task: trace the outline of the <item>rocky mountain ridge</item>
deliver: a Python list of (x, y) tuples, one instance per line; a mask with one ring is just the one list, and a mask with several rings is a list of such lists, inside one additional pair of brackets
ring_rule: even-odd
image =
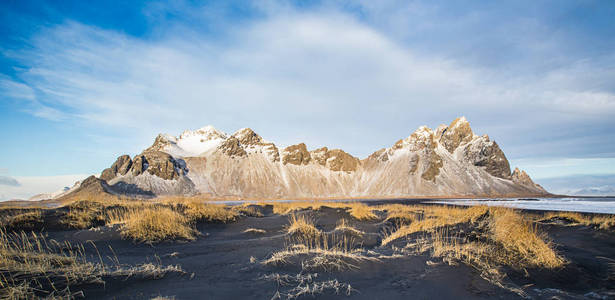
[(280, 149), (273, 143), (265, 140), (248, 127), (229, 135), (209, 126), (193, 131), (186, 130), (178, 137), (162, 134), (157, 136), (152, 146), (132, 158), (127, 155), (120, 156), (111, 166), (103, 171), (98, 181), (85, 181), (101, 186), (102, 190), (110, 193), (153, 196), (158, 195), (187, 195), (202, 194), (214, 197), (273, 198), (392, 197), (437, 196), (523, 196), (548, 194), (543, 188), (533, 182), (525, 172), (515, 169), (512, 173), (508, 160), (499, 146), (486, 135), (479, 136), (474, 134), (467, 120), (463, 117), (455, 119), (449, 126), (441, 125), (434, 130), (423, 125), (406, 138), (398, 141), (389, 148), (380, 149), (364, 159), (357, 158), (340, 149), (319, 148), (310, 151), (303, 142)]

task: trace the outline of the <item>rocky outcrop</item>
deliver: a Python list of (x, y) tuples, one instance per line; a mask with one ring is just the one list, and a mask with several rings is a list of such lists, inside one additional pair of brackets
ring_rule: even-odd
[(279, 162), (280, 160), (280, 154), (278, 149), (275, 144), (271, 143), (261, 143), (262, 148), (262, 152), (268, 155), (272, 162)]
[(468, 122), (465, 117), (461, 117), (454, 120), (447, 128), (442, 130), (442, 134), (439, 138), (441, 144), (443, 145), (445, 149), (452, 153), (460, 146), (471, 141), (473, 137), (473, 133)]
[(327, 156), (326, 163), (329, 169), (333, 171), (340, 171), (349, 172), (356, 171), (358, 167), (359, 163), (359, 159), (347, 153), (340, 149), (332, 149), (327, 152)]
[(528, 174), (524, 171), (519, 169), (520, 168), (515, 168), (511, 175), (512, 181), (516, 183), (528, 186), (534, 186), (535, 184)]
[(475, 166), (483, 167), (487, 172), (493, 176), (505, 179), (510, 179), (511, 177), (510, 165), (504, 153), (495, 141), (491, 141), (487, 135), (478, 138), (474, 141), (470, 143), (464, 148), (463, 153), (464, 159)]
[(307, 165), (311, 161), (311, 157), (309, 153), (305, 144), (301, 143), (300, 144), (292, 145), (287, 147), (283, 150), (282, 157), (282, 161), (284, 165), (289, 163), (295, 165)]
[(262, 143), (262, 138), (251, 129), (249, 128), (243, 128), (233, 134), (233, 138), (234, 137), (238, 140), (241, 145), (258, 145)]
[(386, 152), (388, 150), (385, 148), (383, 148), (371, 154), (366, 160), (367, 161), (377, 161), (384, 162), (388, 161), (388, 157), (389, 158)]
[(112, 179), (118, 175), (124, 175), (130, 170), (132, 166), (132, 162), (131, 158), (127, 155), (123, 155), (118, 157), (111, 167), (104, 170), (101, 174), (100, 178), (107, 181)]
[(174, 180), (187, 173), (187, 170), (185, 164), (166, 153), (161, 151), (151, 150), (153, 148), (149, 148), (141, 154), (136, 156), (132, 159), (127, 155), (123, 155), (117, 158), (113, 165), (102, 172), (100, 178), (106, 181), (110, 181), (120, 175), (133, 174), (131, 175), (137, 176), (146, 172), (159, 177), (165, 180)]
[(525, 171), (518, 169), (520, 168), (515, 168), (510, 177), (514, 183), (528, 187), (532, 189), (536, 189), (544, 193), (548, 193), (547, 192), (541, 185), (535, 183)]
[(144, 151), (160, 151), (171, 144), (172, 142), (169, 136), (163, 134), (159, 134), (155, 139), (153, 144), (147, 149)]
[(426, 159), (424, 166), (424, 170), (420, 176), (425, 180), (434, 182), (436, 181), (436, 177), (440, 172), (440, 168), (442, 168), (443, 164), (442, 158), (437, 154), (433, 151), (427, 151), (427, 154), (424, 156)]
[(247, 153), (240, 143), (240, 142), (236, 137), (232, 136), (231, 136), (222, 143), (218, 148), (218, 150), (227, 155), (233, 158), (234, 157), (242, 157), (247, 156)]
[(349, 172), (356, 171), (360, 163), (359, 159), (347, 153), (340, 149), (331, 149), (331, 150), (326, 147), (323, 147), (309, 152), (312, 159), (319, 165), (324, 166), (333, 171), (340, 171)]
[(313, 160), (317, 163), (322, 166), (326, 166), (327, 161), (328, 157), (328, 153), (329, 149), (327, 147), (323, 147), (311, 151), (310, 154)]
[(133, 174), (137, 173), (139, 174), (146, 171), (150, 174), (166, 180), (172, 180), (177, 179), (187, 173), (185, 166), (181, 161), (175, 159), (169, 154), (159, 151), (148, 151), (137, 157), (134, 162), (140, 160), (144, 163), (139, 164), (135, 164), (135, 166)]

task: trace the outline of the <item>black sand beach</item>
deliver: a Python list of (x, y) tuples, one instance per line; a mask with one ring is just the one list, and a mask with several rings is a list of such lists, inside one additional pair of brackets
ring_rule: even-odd
[[(534, 298), (581, 299), (585, 298), (608, 299), (615, 297), (615, 232), (583, 226), (567, 226), (566, 220), (554, 220), (535, 224), (553, 243), (556, 251), (569, 262), (562, 268), (555, 270), (536, 268), (502, 268), (505, 274), (496, 285), (486, 277), (483, 270), (458, 262), (444, 260), (426, 253), (406, 253), (403, 246), (429, 236), (422, 231), (381, 247), (383, 233), (395, 226), (391, 220), (385, 221), (383, 213), (378, 213), (378, 219), (366, 221), (355, 220), (345, 209), (324, 207), (317, 210), (307, 209), (297, 211), (296, 215), (312, 219), (317, 230), (334, 235), (336, 226), (342, 218), (352, 227), (363, 232), (359, 237), (342, 231), (341, 236), (349, 237), (354, 248), (361, 248), (366, 258), (346, 259), (341, 268), (309, 267), (313, 254), (296, 255), (281, 263), (273, 265), (263, 263), (276, 252), (284, 249), (291, 244), (292, 236), (285, 230), (289, 223), (289, 215), (274, 214), (271, 206), (253, 206), (262, 216), (242, 216), (235, 222), (226, 224), (216, 223), (201, 223), (196, 226), (200, 234), (195, 241), (168, 241), (151, 244), (122, 239), (117, 225), (78, 230), (67, 230), (52, 226), (35, 228), (50, 240), (67, 241), (74, 245), (83, 244), (87, 258), (95, 262), (101, 259), (124, 265), (137, 265), (150, 262), (160, 266), (179, 265), (183, 271), (169, 273), (156, 279), (122, 276), (106, 279), (104, 284), (90, 284), (72, 288), (81, 290), (86, 299), (150, 299), (160, 296), (178, 299), (284, 299), (298, 297), (325, 299), (477, 299), (490, 298), (513, 299), (524, 297)], [(462, 224), (447, 229), (462, 236), (471, 234), (472, 229)], [(53, 218), (54, 212), (50, 210), (48, 218)]]

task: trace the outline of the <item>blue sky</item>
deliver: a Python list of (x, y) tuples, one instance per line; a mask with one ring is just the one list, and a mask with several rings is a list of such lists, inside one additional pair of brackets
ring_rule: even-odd
[(67, 185), (84, 175), (98, 173), (122, 153), (135, 154), (148, 146), (159, 132), (175, 134), (210, 124), (228, 133), (249, 126), (266, 138), (284, 146), (305, 141), (310, 148), (325, 146), (342, 148), (361, 158), (406, 136), (422, 124), (434, 127), (465, 114), (477, 134), (489, 134), (504, 150), (513, 166), (524, 168), (539, 182), (549, 183), (555, 177), (602, 176), (615, 174), (615, 20), (615, 3), (611, 1), (250, 1), (161, 2), (143, 1), (6, 1), (0, 2), (0, 140), (0, 200), (24, 196)]

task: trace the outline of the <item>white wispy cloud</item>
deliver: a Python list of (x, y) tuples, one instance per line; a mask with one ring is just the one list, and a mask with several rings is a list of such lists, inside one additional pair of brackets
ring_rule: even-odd
[[(68, 118), (78, 123), (148, 135), (158, 131), (177, 131), (212, 124), (227, 131), (248, 126), (253, 127), (267, 138), (286, 144), (305, 141), (312, 147), (323, 145), (342, 147), (355, 155), (366, 156), (378, 146), (385, 146), (408, 134), (420, 124), (435, 126), (463, 114), (478, 125), (478, 133), (487, 133), (499, 140), (511, 135), (545, 137), (550, 133), (538, 132), (537, 127), (564, 130), (577, 126), (605, 126), (615, 114), (615, 94), (590, 84), (594, 78), (615, 78), (614, 70), (583, 61), (552, 69), (540, 76), (511, 74), (504, 69), (493, 69), (461, 63), (462, 59), (417, 51), (397, 38), (402, 34), (384, 31), (387, 26), (372, 26), (335, 7), (304, 13), (278, 3), (265, 2), (260, 4), (265, 17), (220, 30), (214, 38), (179, 24), (165, 31), (158, 38), (139, 39), (120, 33), (69, 21), (62, 25), (44, 29), (32, 38), (32, 50), (8, 54), (29, 66), (18, 74), (19, 82), (6, 79), (0, 80), (3, 96), (39, 103), (33, 114), (52, 119)], [(428, 13), (429, 7), (409, 7), (414, 14)], [(505, 143), (508, 149), (524, 148), (521, 138), (517, 144)], [(375, 14), (377, 8), (363, 6)], [(554, 147), (544, 151), (563, 151)], [(513, 155), (531, 155), (512, 151)]]

